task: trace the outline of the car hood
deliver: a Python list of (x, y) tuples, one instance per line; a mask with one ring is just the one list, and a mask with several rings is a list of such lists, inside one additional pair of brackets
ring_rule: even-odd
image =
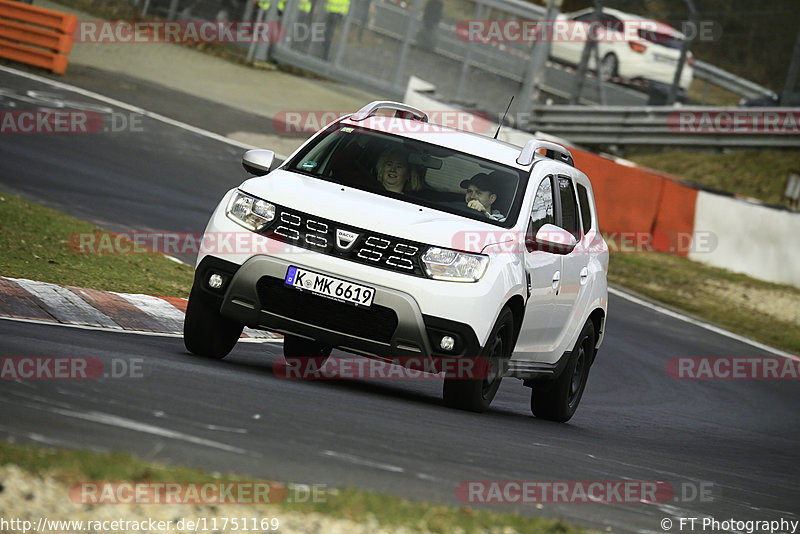
[(275, 170), (268, 175), (247, 180), (238, 188), (252, 195), (288, 208), (375, 232), (435, 246), (475, 251), (477, 243), (498, 242), (512, 239), (511, 231), (494, 225), (440, 211), (346, 186), (282, 170)]

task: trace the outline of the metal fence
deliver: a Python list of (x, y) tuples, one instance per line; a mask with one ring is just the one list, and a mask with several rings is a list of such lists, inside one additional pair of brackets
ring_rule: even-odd
[(630, 145), (685, 146), (717, 148), (800, 148), (800, 127), (797, 119), (800, 115), (797, 109), (746, 108), (669, 107), (665, 106), (623, 107), (550, 106), (534, 108), (530, 128), (568, 139), (575, 143), (625, 146)]
[[(272, 1), (269, 10), (260, 9), (250, 1), (234, 0), (135, 0), (145, 13), (171, 20), (279, 20), (288, 31), (287, 38), (275, 43), (261, 45), (252, 50), (252, 57), (258, 60), (271, 59), (376, 92), (387, 98), (401, 99), (410, 75), (429, 80), (437, 86), (438, 98), (494, 113), (503, 112), (511, 96), (519, 96), (523, 81), (531, 66), (534, 41), (492, 43), (471, 41), (458, 31), (470, 20), (540, 20), (546, 15), (543, 8), (521, 0), (353, 0), (345, 17), (330, 17), (324, 8), (325, 0), (310, 0), (314, 7), (310, 13), (298, 9), (299, 0)], [(557, 102), (568, 99), (573, 75), (559, 66), (548, 65), (541, 84), (545, 95)], [(606, 103), (614, 105), (646, 104), (648, 94), (614, 84), (605, 83)], [(587, 81), (582, 98), (584, 104), (600, 103), (599, 82), (594, 78)], [(527, 112), (526, 106), (518, 98), (515, 105), (516, 111)], [(315, 33), (307, 28), (320, 28), (329, 30)]]
[[(511, 96), (523, 95), (522, 86), (532, 66), (535, 41), (484, 42), (465, 38), (463, 31), (469, 20), (540, 20), (546, 17), (545, 9), (522, 0), (351, 0), (346, 16), (329, 15), (325, 8), (326, 0), (310, 0), (304, 4), (313, 6), (310, 11), (300, 10), (301, 0), (271, 0), (269, 10), (260, 9), (250, 0), (134, 0), (149, 14), (171, 19), (230, 20), (280, 20), (288, 35), (278, 42), (256, 46), (250, 50), (250, 57), (260, 60), (271, 59), (375, 92), (386, 98), (402, 99), (409, 77), (414, 75), (436, 85), (438, 99), (499, 115), (505, 108)], [(625, 85), (600, 82), (597, 77), (589, 76), (584, 86), (580, 103), (616, 106), (637, 106), (660, 103), (662, 95), (644, 92)], [(574, 69), (548, 62), (541, 80), (541, 95), (538, 101), (530, 102), (517, 98), (511, 112), (527, 114), (534, 105), (567, 103), (575, 82)], [(696, 77), (749, 97), (770, 94), (770, 90), (700, 61), (695, 63)]]

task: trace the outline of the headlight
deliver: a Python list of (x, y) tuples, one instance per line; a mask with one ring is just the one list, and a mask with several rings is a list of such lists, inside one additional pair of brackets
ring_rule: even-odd
[(469, 254), (449, 249), (430, 247), (421, 258), (428, 276), (435, 279), (463, 282), (476, 282), (484, 275), (490, 259), (484, 255)]
[(275, 218), (275, 206), (268, 202), (246, 194), (238, 190), (229, 203), (226, 212), (227, 216), (234, 221), (251, 230), (256, 231), (260, 231), (271, 221)]

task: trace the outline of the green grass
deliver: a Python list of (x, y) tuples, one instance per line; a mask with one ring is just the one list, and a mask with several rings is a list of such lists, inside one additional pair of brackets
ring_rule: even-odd
[(691, 104), (710, 106), (736, 107), (743, 96), (719, 86), (712, 84), (698, 78), (694, 78), (688, 90), (688, 95)]
[(626, 158), (639, 164), (675, 175), (687, 181), (711, 188), (754, 198), (766, 203), (786, 205), (782, 197), (785, 187), (788, 171), (793, 170), (800, 171), (800, 150), (782, 150), (742, 151), (723, 153), (694, 152), (685, 150), (666, 150), (658, 152), (635, 152), (627, 154)]
[[(0, 191), (0, 274), (7, 277), (24, 278), (47, 282), (106, 290), (167, 296), (187, 297), (194, 277), (192, 267), (176, 263), (157, 253), (105, 254), (76, 253), (80, 235), (103, 232), (100, 228), (56, 211)], [(134, 243), (126, 242), (131, 248)]]
[[(722, 327), (738, 334), (796, 354), (800, 353), (800, 289), (757, 280), (744, 275), (705, 265), (672, 255), (657, 253), (613, 253), (610, 260), (609, 277), (610, 283)], [(780, 302), (785, 309), (777, 311)]]
[[(372, 519), (385, 526), (404, 526), (410, 529), (426, 528), (435, 533), (490, 531), (502, 526), (510, 526), (520, 533), (543, 534), (579, 534), (586, 531), (568, 525), (562, 521), (518, 516), (514, 514), (479, 511), (469, 507), (456, 507), (412, 501), (348, 488), (327, 494), (324, 503), (279, 503), (277, 509), (303, 513), (315, 512), (360, 522)], [(0, 443), (0, 465), (13, 464), (35, 475), (48, 475), (65, 484), (89, 481), (160, 482), (253, 481), (256, 479), (228, 474), (209, 473), (198, 469), (145, 462), (127, 453), (100, 454), (93, 452), (43, 448), (37, 446)]]

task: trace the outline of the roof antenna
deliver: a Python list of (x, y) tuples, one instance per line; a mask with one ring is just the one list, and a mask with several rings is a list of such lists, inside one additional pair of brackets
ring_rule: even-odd
[(508, 112), (512, 103), (513, 103), (514, 96), (512, 94), (512, 96), (506, 109), (495, 134), (493, 138), (497, 139), (500, 129), (502, 126)]

